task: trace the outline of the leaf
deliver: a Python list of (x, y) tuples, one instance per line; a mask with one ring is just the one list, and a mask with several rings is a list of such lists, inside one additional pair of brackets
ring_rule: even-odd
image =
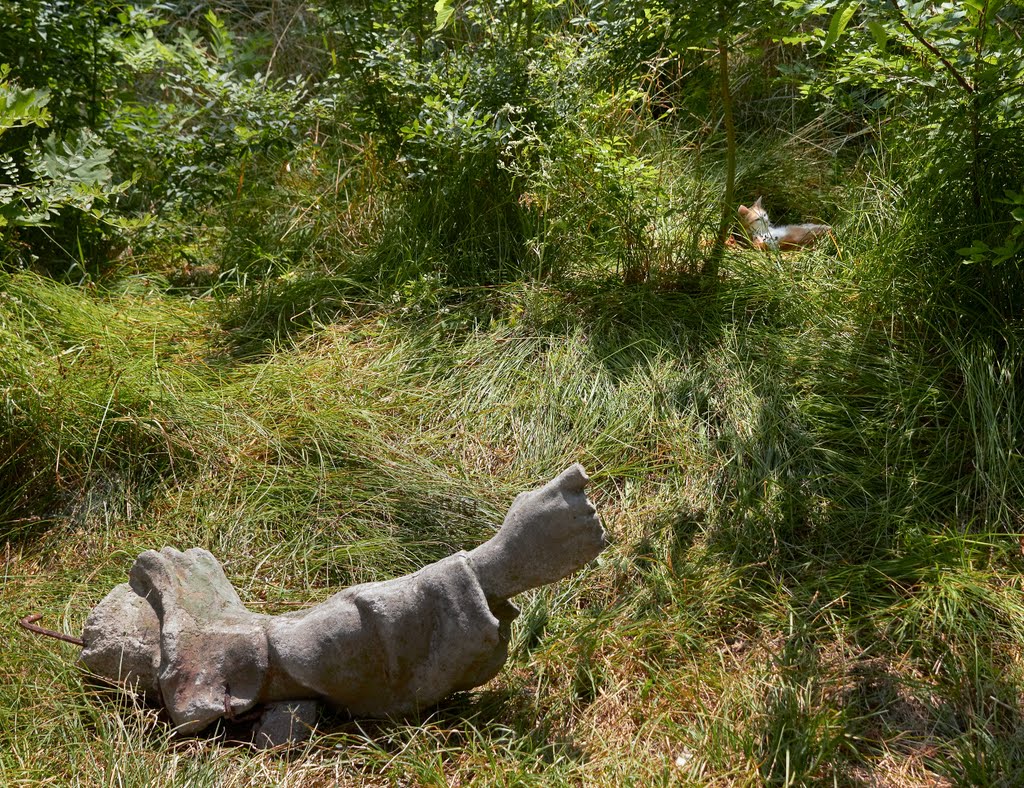
[(881, 52), (885, 52), (888, 40), (888, 32), (883, 24), (875, 20), (871, 20), (866, 24), (874, 40), (877, 47)]
[(984, 262), (989, 256), (993, 250), (985, 242), (975, 239), (970, 246), (957, 249), (957, 254), (961, 255), (964, 259), (963, 263), (974, 264)]
[(436, 17), (436, 24), (434, 30), (439, 31), (445, 28), (451, 20), (454, 14), (454, 8), (453, 4), (454, 0), (437, 0), (434, 6)]
[(21, 89), (0, 81), (0, 133), (8, 129), (31, 125), (46, 126), (51, 116), (46, 108), (50, 98), (49, 90), (41, 89)]
[(235, 51), (231, 33), (223, 21), (212, 10), (208, 10), (204, 17), (210, 28), (210, 41), (211, 47), (218, 60), (225, 61), (230, 59)]
[(825, 39), (823, 43), (823, 49), (826, 49), (836, 43), (848, 24), (853, 15), (859, 7), (859, 3), (850, 2), (840, 5), (833, 16)]
[(110, 150), (95, 144), (87, 133), (62, 139), (51, 133), (43, 142), (39, 153), (32, 163), (32, 168), (38, 175), (57, 181), (80, 183), (87, 187), (102, 187), (111, 180), (112, 174), (107, 166), (112, 154)]

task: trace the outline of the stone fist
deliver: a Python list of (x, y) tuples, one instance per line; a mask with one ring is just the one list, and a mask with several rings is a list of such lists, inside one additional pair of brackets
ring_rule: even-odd
[(607, 544), (606, 534), (594, 507), (584, 492), (590, 478), (578, 462), (540, 488), (518, 495), (511, 506), (498, 533), (490, 540), (469, 553), (488, 598), (506, 599), (522, 591), (556, 581), (581, 568), (600, 553)]

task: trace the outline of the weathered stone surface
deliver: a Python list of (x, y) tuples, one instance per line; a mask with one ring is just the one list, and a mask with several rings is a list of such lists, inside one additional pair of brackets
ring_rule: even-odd
[(596, 556), (606, 544), (605, 532), (584, 491), (588, 479), (581, 465), (574, 465), (543, 487), (517, 497), (496, 536), (473, 551), (459, 553), (398, 579), (352, 587), (305, 611), (272, 617), (247, 611), (213, 555), (197, 547), (183, 552), (170, 548), (142, 553), (131, 568), (129, 584), (118, 586), (89, 614), (81, 660), (90, 671), (117, 683), (132, 683), (164, 704), (180, 733), (195, 733), (220, 718), (232, 719), (259, 704), (286, 704), (265, 713), (263, 735), (269, 747), (281, 743), (281, 731), (295, 721), (315, 719), (315, 707), (288, 702), (324, 700), (358, 715), (404, 715), (434, 704), (453, 691), (470, 689), (492, 679), (506, 660), (509, 626), (519, 611), (506, 600), (516, 593), (566, 577)]
[(578, 570), (599, 554), (608, 543), (595, 509), (584, 492), (589, 479), (581, 464), (576, 463), (541, 488), (518, 495), (510, 508), (498, 533), (491, 539), (468, 553), (488, 599), (507, 599), (526, 590), (555, 582)]
[[(507, 617), (504, 625), (491, 610), (465, 553), (459, 553), (405, 577), (385, 582), (360, 585), (341, 592), (308, 611), (274, 618), (268, 628), (272, 665), (307, 692), (329, 700), (357, 715), (379, 716), (407, 714), (432, 705), (453, 691), (472, 688), (489, 680), (501, 669), (507, 655), (508, 625), (518, 612), (509, 604), (500, 611)], [(289, 697), (296, 690), (283, 686), (274, 693)]]
[(151, 603), (159, 618), (161, 658), (158, 679), (163, 701), (180, 733), (190, 733), (200, 730), (220, 717), (238, 715), (250, 709), (259, 701), (268, 666), (265, 626), (268, 617), (251, 613), (244, 607), (216, 559), (207, 551), (195, 547), (183, 553), (172, 548), (146, 552), (139, 556), (130, 572), (131, 584)]
[(220, 717), (239, 715), (255, 706), (267, 672), (266, 617), (245, 609), (216, 559), (209, 552), (195, 547), (183, 553), (166, 547), (162, 551), (146, 551), (139, 556), (130, 572), (130, 583), (116, 587), (89, 616), (83, 637), (85, 644), (80, 660), (93, 673), (118, 683), (135, 681), (148, 696), (163, 703), (180, 733), (195, 733)]
[(155, 702), (160, 700), (158, 680), (160, 664), (159, 635), (159, 620), (154, 610), (146, 599), (125, 583), (117, 586), (91, 612), (86, 620), (83, 635), (84, 647), (80, 660), (94, 673), (120, 684), (133, 687)]

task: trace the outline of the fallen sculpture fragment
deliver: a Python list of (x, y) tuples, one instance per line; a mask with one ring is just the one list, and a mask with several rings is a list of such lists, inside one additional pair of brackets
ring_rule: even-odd
[(145, 551), (130, 569), (129, 582), (115, 587), (88, 616), (82, 639), (81, 663), (94, 675), (116, 684), (131, 686), (165, 707), (179, 733), (197, 733), (218, 720), (249, 719), (256, 745), (272, 746), (304, 738), (315, 721), (318, 703), (324, 702), (362, 716), (401, 716), (435, 704), (450, 693), (479, 686), (496, 675), (506, 660), (510, 624), (519, 611), (507, 601), (517, 593), (565, 578), (597, 556), (606, 545), (605, 531), (584, 490), (589, 478), (578, 463), (541, 488), (518, 495), (495, 536), (471, 551), (457, 553), (402, 578), (350, 587), (309, 609), (273, 617), (247, 611), (216, 559), (204, 549)]

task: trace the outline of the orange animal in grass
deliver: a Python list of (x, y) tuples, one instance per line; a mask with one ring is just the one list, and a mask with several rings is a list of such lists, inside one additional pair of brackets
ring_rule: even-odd
[(754, 248), (762, 250), (786, 250), (803, 248), (813, 245), (820, 238), (830, 233), (832, 229), (829, 225), (815, 224), (803, 224), (772, 226), (768, 215), (762, 204), (762, 198), (758, 197), (752, 207), (740, 205), (738, 211), (744, 230)]

